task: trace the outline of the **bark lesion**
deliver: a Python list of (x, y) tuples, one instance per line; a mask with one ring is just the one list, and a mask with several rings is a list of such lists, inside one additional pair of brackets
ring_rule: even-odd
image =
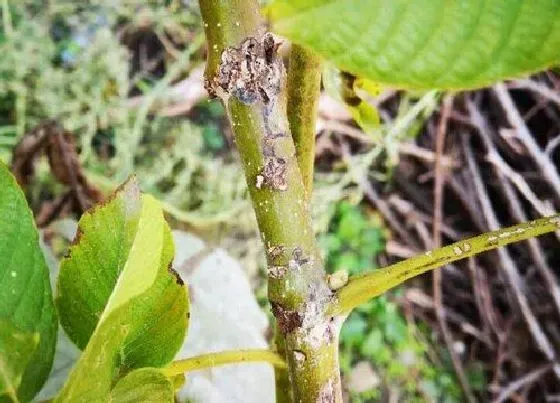
[(232, 96), (246, 104), (251, 104), (259, 102), (265, 105), (275, 102), (280, 91), (283, 72), (283, 63), (276, 53), (280, 43), (275, 41), (271, 33), (266, 33), (261, 37), (248, 37), (237, 47), (228, 47), (221, 53), (221, 60), (216, 76), (205, 83), (209, 93), (222, 98)]
[(275, 302), (271, 302), (272, 310), (278, 324), (279, 329), (283, 335), (291, 333), (302, 326), (303, 322), (303, 317), (301, 313), (295, 310), (291, 310), (286, 308), (280, 303)]
[[(267, 247), (268, 275), (268, 295), (278, 327), (279, 341), (288, 358), (291, 383), (295, 401), (316, 402), (322, 390), (332, 394), (335, 401), (340, 401), (340, 377), (337, 364), (337, 323), (325, 312), (333, 297), (333, 292), (327, 285), (326, 276), (315, 239), (305, 190), (287, 115), (286, 71), (278, 51), (279, 44), (271, 34), (263, 32), (263, 22), (259, 15), (257, 2), (253, 0), (235, 0), (224, 2), (200, 0), (201, 9), (206, 26), (206, 33), (211, 50), (208, 61), (206, 86), (209, 92), (220, 98), (227, 110), (243, 164), (260, 231)], [(295, 363), (294, 351), (300, 352), (308, 358), (299, 366)], [(237, 18), (246, 14), (255, 18)], [(324, 387), (330, 381), (332, 387)]]

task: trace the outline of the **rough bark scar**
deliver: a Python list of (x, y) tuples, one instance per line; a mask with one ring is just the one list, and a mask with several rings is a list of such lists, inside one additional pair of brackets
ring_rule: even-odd
[(261, 38), (250, 37), (243, 41), (239, 47), (230, 47), (224, 50), (221, 56), (221, 61), (217, 75), (212, 82), (207, 82), (208, 91), (215, 94), (218, 87), (226, 93), (247, 104), (251, 104), (259, 101), (266, 105), (275, 101), (279, 92), (282, 72), (282, 63), (277, 56), (277, 49), (280, 43), (275, 43), (274, 38), (269, 32)]
[(263, 183), (271, 188), (275, 190), (283, 191), (287, 190), (287, 184), (286, 175), (287, 167), (285, 159), (280, 157), (269, 157), (266, 161), (261, 173), (263, 179)]
[(267, 250), (267, 254), (268, 258), (271, 262), (275, 261), (278, 258), (283, 255), (286, 249), (284, 246), (280, 245), (275, 245), (277, 246), (269, 246)]
[(285, 159), (276, 155), (275, 140), (284, 137), (284, 133), (267, 133), (263, 140), (262, 149), (263, 155), (265, 158), (265, 164), (259, 175), (257, 177), (257, 188), (259, 189), (264, 185), (265, 185), (275, 190), (283, 191), (287, 190), (287, 182), (286, 178), (287, 168), (287, 164)]
[(303, 317), (299, 312), (295, 311), (291, 311), (286, 309), (279, 303), (271, 302), (272, 311), (277, 321), (280, 330), (283, 334), (287, 334), (302, 326), (303, 321)]
[(212, 82), (206, 82), (207, 88), (210, 94), (224, 93), (223, 100), (231, 96), (246, 104), (259, 103), (263, 105), (263, 117), (265, 121), (266, 131), (262, 146), (265, 159), (261, 172), (256, 176), (255, 185), (259, 190), (265, 185), (273, 190), (284, 191), (288, 189), (286, 177), (287, 164), (285, 159), (276, 155), (274, 140), (286, 136), (286, 133), (274, 133), (268, 125), (268, 116), (276, 102), (281, 89), (281, 82), (284, 71), (282, 61), (278, 56), (278, 48), (280, 44), (276, 43), (272, 34), (266, 33), (260, 38), (249, 37), (242, 42), (239, 47), (230, 47), (224, 50), (221, 56), (221, 62), (216, 76)]
[(284, 266), (273, 266), (269, 267), (268, 272), (269, 277), (276, 279), (282, 279), (286, 274), (288, 270), (288, 268)]

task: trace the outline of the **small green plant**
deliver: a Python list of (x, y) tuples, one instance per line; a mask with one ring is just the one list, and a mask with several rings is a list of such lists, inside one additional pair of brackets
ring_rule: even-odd
[(72, 342), (83, 351), (55, 402), (128, 401), (151, 401), (172, 402), (174, 398), (174, 381), (179, 382), (185, 372), (228, 362), (264, 360), (284, 367), (285, 363), (274, 354), (266, 351), (234, 351), (207, 355), (170, 363), (185, 339), (189, 316), (187, 288), (170, 266), (175, 252), (170, 230), (164, 218), (160, 203), (151, 196), (141, 194), (134, 179), (129, 180), (108, 200), (82, 216), (74, 243), (61, 263), (54, 300), (51, 292), (48, 269), (39, 244), (38, 234), (24, 196), (6, 166), (0, 163), (0, 185), (4, 190), (0, 196), (0, 246), (1, 266), (3, 270), (0, 345), (0, 401), (29, 401), (38, 391), (47, 378), (53, 358), (58, 322)]
[[(267, 351), (227, 351), (175, 362), (171, 361), (186, 333), (189, 312), (187, 289), (169, 267), (175, 251), (160, 203), (151, 196), (141, 194), (133, 179), (125, 183), (108, 201), (83, 215), (74, 244), (62, 263), (54, 300), (36, 229), (22, 193), (5, 165), (0, 165), (0, 383), (0, 401), (30, 401), (47, 378), (51, 365), (58, 322), (82, 353), (55, 402), (156, 401), (173, 403), (175, 386), (187, 371), (241, 361), (265, 361), (277, 366), (277, 401), (282, 402), (342, 402), (338, 342), (343, 321), (355, 310), (360, 315), (395, 308), (382, 300), (362, 305), (408, 279), (454, 261), (559, 229), (560, 217), (556, 215), (470, 238), (381, 269), (361, 272), (363, 262), (349, 257), (338, 259), (338, 271), (328, 274), (310, 220), (309, 199), (312, 191), (315, 121), (323, 57), (356, 77), (399, 88), (455, 90), (477, 88), (502, 79), (538, 71), (560, 61), (560, 2), (547, 0), (468, 0), (464, 1), (430, 0), (276, 0), (266, 8), (272, 31), (292, 41), (289, 70), (285, 71), (276, 37), (267, 32), (256, 0), (199, 0), (209, 50), (206, 76), (207, 90), (222, 101), (234, 133), (266, 253), (268, 268), (268, 294), (277, 325), (277, 354)], [(385, 346), (399, 350), (405, 331), (403, 321), (384, 322), (380, 313), (378, 325), (396, 328), (385, 334), (370, 328), (360, 353), (383, 358)], [(2, 1), (4, 35), (11, 35), (9, 3)], [(398, 377), (404, 368), (388, 366), (389, 372)], [(21, 101), (26, 87), (12, 88)], [(124, 166), (133, 167), (133, 155), (126, 155)], [(139, 138), (134, 135), (129, 146), (137, 147)], [(363, 238), (347, 237), (359, 246)], [(343, 231), (355, 233), (349, 222)], [(346, 333), (347, 342), (356, 345)]]

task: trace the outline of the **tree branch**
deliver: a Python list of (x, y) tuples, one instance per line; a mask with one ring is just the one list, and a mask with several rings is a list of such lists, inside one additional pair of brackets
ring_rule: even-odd
[(297, 44), (293, 44), (290, 51), (289, 65), (287, 81), (287, 113), (290, 128), (296, 149), (296, 154), (308, 200), (312, 194), (315, 150), (316, 123), (321, 81), (321, 58), (313, 52)]
[(319, 401), (342, 402), (338, 360), (338, 336), (342, 320), (325, 314), (333, 294), (327, 283), (325, 272), (311, 222), (306, 195), (287, 118), (286, 105), (286, 74), (273, 37), (264, 31), (257, 0), (199, 0), (208, 42), (209, 55), (206, 73), (206, 86), (210, 93), (219, 97), (225, 105), (240, 155), (262, 239), (265, 243), (269, 273), (268, 286), (269, 299), (280, 330), (285, 337), (287, 358), (295, 401)]
[(175, 361), (161, 371), (168, 377), (172, 377), (186, 372), (204, 369), (221, 365), (255, 362), (266, 362), (278, 368), (286, 370), (287, 366), (285, 361), (280, 356), (273, 352), (268, 350), (234, 350), (230, 351), (225, 351), (214, 353), (205, 354), (182, 360)]
[(524, 240), (558, 230), (560, 226), (560, 213), (552, 216), (531, 221), (496, 231), (488, 232), (414, 257), (375, 271), (350, 278), (348, 284), (338, 291), (329, 312), (334, 315), (351, 311), (355, 307), (385, 292), (411, 278), (428, 271), (465, 258), (515, 242)]

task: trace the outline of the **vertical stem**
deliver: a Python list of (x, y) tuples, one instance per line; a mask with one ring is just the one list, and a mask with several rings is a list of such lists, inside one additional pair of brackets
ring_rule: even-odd
[[(289, 68), (287, 78), (287, 116), (290, 129), (296, 150), (296, 155), (305, 190), (306, 200), (310, 202), (312, 193), (315, 150), (316, 119), (320, 92), (321, 74), (321, 59), (311, 51), (293, 43), (290, 51)], [(288, 372), (279, 368), (275, 368), (276, 386), (277, 391), (286, 390), (286, 385), (289, 385), (289, 376)], [(284, 335), (280, 332), (276, 324), (275, 343), (278, 353), (286, 358), (286, 351)], [(289, 394), (277, 393), (277, 403), (292, 403), (293, 397)]]
[(13, 29), (11, 15), (10, 6), (9, 8), (8, 0), (2, 0), (2, 19), (5, 36), (9, 38), (13, 33)]
[(312, 227), (305, 190), (297, 162), (295, 149), (288, 122), (286, 108), (286, 78), (281, 59), (277, 54), (273, 37), (264, 33), (257, 0), (199, 0), (204, 22), (209, 51), (206, 79), (206, 85), (210, 92), (220, 97), (227, 111), (240, 155), (259, 228), (266, 249), (269, 272), (268, 289), (270, 301), (280, 330), (285, 338), (287, 359), (294, 398), (298, 402), (342, 402), (338, 356), (338, 336), (342, 320), (325, 313), (333, 294), (328, 286), (325, 272)]
[(290, 128), (295, 145), (298, 162), (307, 196), (309, 199), (312, 193), (315, 150), (316, 121), (321, 80), (321, 58), (313, 52), (297, 44), (293, 44), (290, 51), (287, 85), (288, 102), (287, 111)]
[[(293, 403), (293, 397), (288, 370), (281, 368), (274, 368), (275, 374), (276, 403)], [(275, 323), (275, 337), (274, 341), (276, 352), (285, 360), (287, 360), (286, 341), (277, 323)]]

